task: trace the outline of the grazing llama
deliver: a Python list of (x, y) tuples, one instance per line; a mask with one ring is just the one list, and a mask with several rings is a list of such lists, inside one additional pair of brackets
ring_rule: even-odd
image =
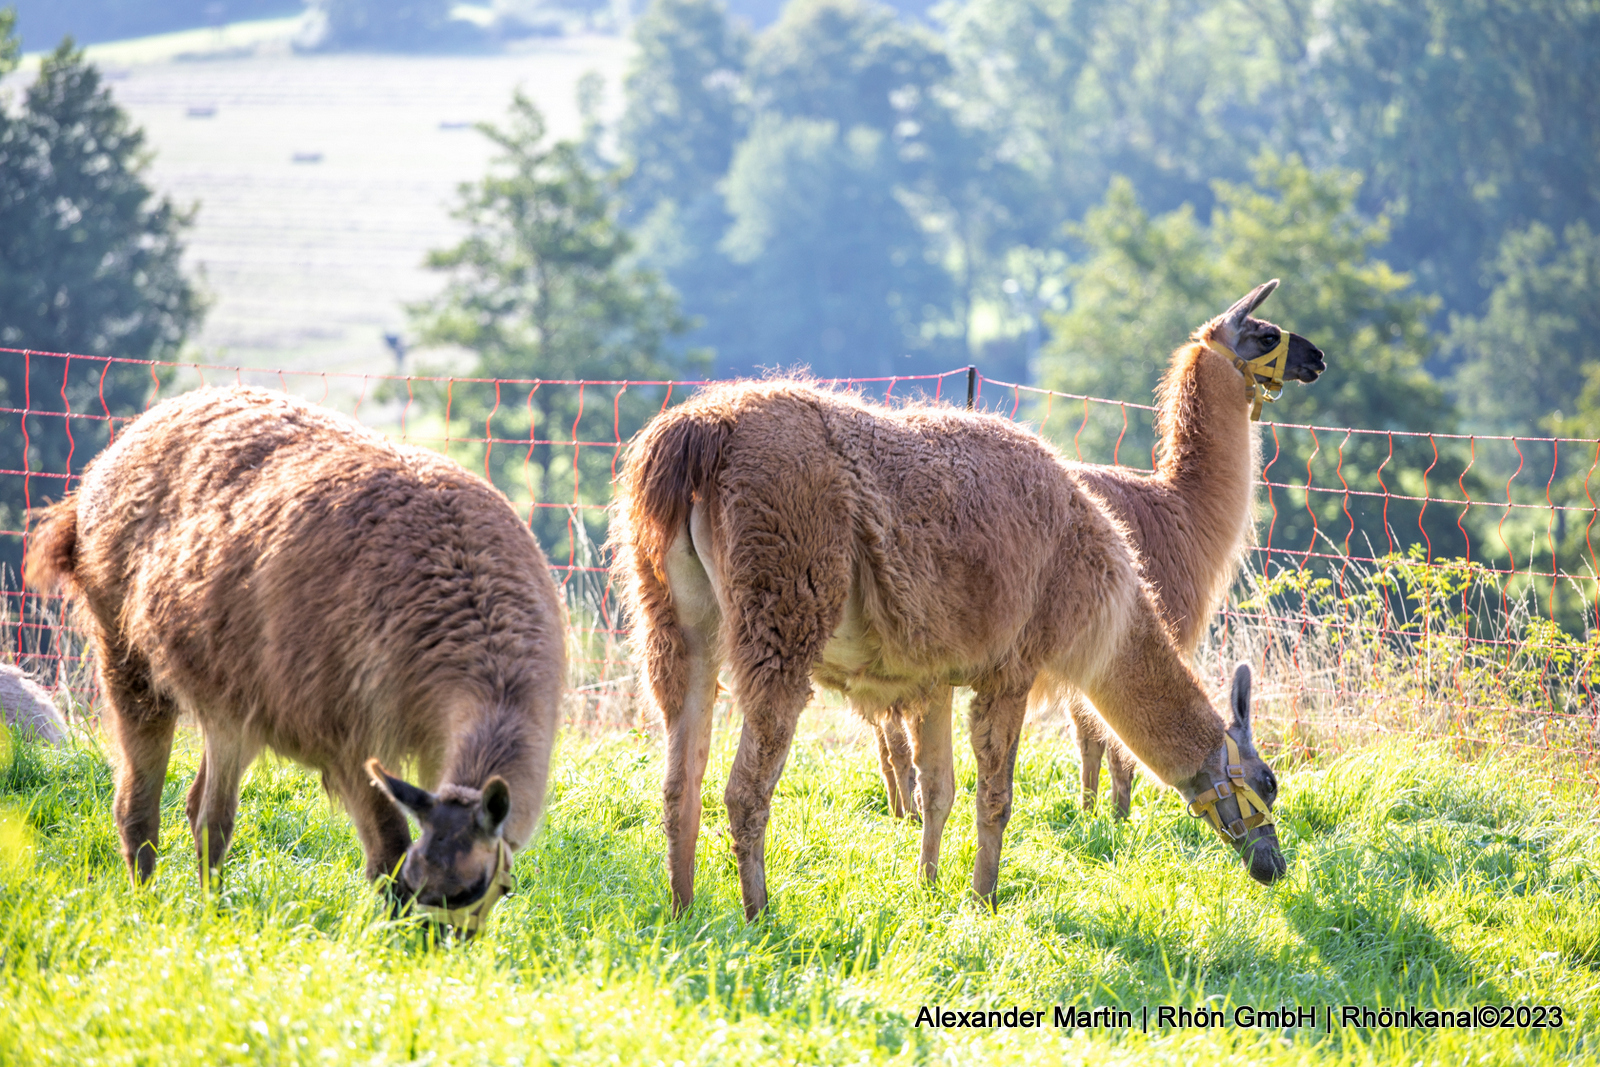
[[(364, 847), (368, 879), (398, 873), (392, 891), (436, 915), (472, 929), (509, 882), (509, 857), (531, 837), (542, 807), (564, 676), (562, 608), (542, 552), (504, 496), (434, 452), (391, 443), (353, 420), (281, 394), (238, 388), (196, 391), (159, 404), (125, 429), (87, 471), (77, 492), (45, 511), (30, 549), (28, 580), (37, 589), (66, 584), (92, 641), (116, 759), (115, 814), (127, 863), (136, 883), (150, 879), (156, 862), (162, 786), (178, 717), (191, 713), (203, 733), (203, 756), (186, 804), (203, 882), (218, 873), (232, 836), (241, 776), (264, 747), (321, 771), (325, 787), (344, 802)], [(413, 760), (426, 790), (385, 772)], [(407, 812), (420, 822), (422, 837), (412, 844)]]
[[(1226, 311), (1196, 330), (1191, 341), (1175, 351), (1159, 388), (1156, 423), (1159, 445), (1156, 471), (1148, 476), (1115, 465), (1075, 465), (1073, 473), (1125, 527), (1160, 611), (1179, 649), (1190, 659), (1233, 579), (1252, 526), (1252, 491), (1259, 462), (1258, 439), (1252, 419), (1256, 383), (1277, 389), (1286, 380), (1313, 383), (1326, 368), (1322, 352), (1304, 338), (1251, 315), (1279, 285), (1276, 278), (1257, 287)], [(1070, 693), (1067, 706), (1080, 752), (1084, 807), (1094, 808), (1103, 753), (1111, 771), (1113, 800), (1118, 818), (1128, 816), (1135, 761), (1077, 693)], [(875, 726), (880, 764), (895, 816), (914, 811), (916, 776), (907, 724), (923, 714), (894, 709)], [(1285, 361), (1273, 381), (1272, 372), (1242, 365), (1274, 354), (1283, 345)], [(948, 715), (949, 694), (937, 693), (928, 713)]]
[[(1269, 818), (1261, 811), (1249, 826), (1225, 775), (1272, 801), (1276, 782), (1251, 745), (1248, 711), (1227, 725), (1212, 708), (1162, 623), (1123, 531), (1048, 445), (1005, 419), (941, 407), (888, 408), (790, 380), (713, 386), (652, 421), (630, 447), (613, 527), (642, 663), (668, 733), (664, 815), (673, 903), (680, 912), (691, 903), (703, 781), (719, 667), (726, 658), (745, 723), (725, 794), (747, 918), (767, 904), (764, 841), (772, 796), (814, 678), (876, 716), (897, 705), (921, 706), (954, 683), (974, 688), (970, 735), (978, 763), (976, 893), (992, 901), (1012, 795), (1012, 774), (1028, 694), (1038, 681), (1086, 692), (1107, 722), (1153, 773), (1239, 830), (1233, 840), (1256, 878), (1269, 882), (1287, 869)], [(945, 755), (924, 781), (923, 875), (936, 877), (940, 833), (954, 797), (947, 716), (926, 715), (914, 741), (920, 752)]]

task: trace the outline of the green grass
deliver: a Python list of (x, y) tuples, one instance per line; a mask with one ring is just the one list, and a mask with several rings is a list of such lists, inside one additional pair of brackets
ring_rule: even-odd
[[(659, 824), (660, 741), (639, 731), (562, 740), (545, 830), (517, 860), (518, 891), (497, 908), (487, 936), (471, 944), (435, 946), (411, 923), (386, 921), (363, 881), (353, 832), (304, 769), (262, 761), (247, 779), (225, 889), (209, 904), (196, 887), (182, 805), (197, 755), (192, 738), (181, 744), (165, 792), (163, 861), (152, 888), (133, 891), (122, 869), (109, 813), (110, 769), (92, 745), (46, 752), (12, 738), (0, 764), (0, 1061), (54, 1063), (717, 1063), (1222, 1062), (1245, 1056), (1258, 1063), (1557, 1063), (1600, 1055), (1600, 847), (1592, 796), (1556, 794), (1511, 763), (1462, 764), (1440, 747), (1382, 747), (1282, 774), (1281, 826), (1293, 873), (1265, 890), (1165, 791), (1141, 782), (1128, 825), (1076, 810), (1076, 767), (1060, 739), (1036, 734), (1024, 743), (997, 913), (986, 912), (965, 894), (973, 851), (970, 757), (961, 767), (940, 885), (922, 890), (913, 876), (918, 828), (889, 818), (867, 749), (802, 740), (782, 781), (769, 837), (771, 913), (745, 926), (720, 798), (734, 738), (720, 728), (707, 787), (697, 903), (682, 920), (668, 916)], [(1144, 1007), (1317, 1005), (1337, 1004), (1468, 1008), (1486, 1004), (1560, 1005), (1562, 1030), (1209, 1030), (1093, 1031), (917, 1028), (918, 1009), (933, 1004), (962, 1008)]]

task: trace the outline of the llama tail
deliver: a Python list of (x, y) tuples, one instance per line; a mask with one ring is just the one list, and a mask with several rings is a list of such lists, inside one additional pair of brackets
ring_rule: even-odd
[(635, 552), (658, 567), (669, 545), (686, 526), (695, 499), (704, 495), (721, 467), (723, 449), (734, 428), (732, 420), (719, 413), (679, 410), (663, 414), (642, 431), (629, 450), (629, 456), (621, 482), (621, 533)]
[(36, 520), (28, 542), (25, 569), (25, 584), (36, 592), (45, 593), (53, 591), (62, 584), (75, 585), (78, 562), (78, 499), (75, 493), (44, 509)]
[(731, 419), (703, 411), (679, 409), (657, 417), (631, 444), (618, 492), (618, 512), (612, 524), (612, 539), (620, 561), (626, 559), (622, 597), (627, 615), (633, 620), (633, 641), (655, 703), (669, 722), (686, 698), (688, 644), (666, 580), (665, 562), (668, 549), (686, 530), (696, 497), (704, 498), (721, 468), (724, 447), (734, 427)]

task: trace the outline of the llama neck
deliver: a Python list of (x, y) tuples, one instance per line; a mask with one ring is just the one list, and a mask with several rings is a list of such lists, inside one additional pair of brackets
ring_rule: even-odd
[(444, 782), (480, 790), (490, 778), (498, 776), (509, 784), (513, 810), (504, 833), (513, 849), (521, 847), (531, 835), (543, 805), (547, 778), (548, 756), (554, 742), (523, 709), (499, 703), (457, 729), (457, 739), (448, 758)]
[(1224, 725), (1160, 621), (1148, 596), (1141, 597), (1117, 648), (1083, 687), (1101, 717), (1128, 749), (1164, 783), (1174, 786), (1193, 778), (1223, 745)]
[(1194, 603), (1165, 603), (1170, 618), (1178, 623), (1180, 646), (1192, 648), (1234, 573), (1238, 555), (1252, 525), (1251, 499), (1259, 460), (1257, 436), (1250, 420), (1246, 381), (1230, 360), (1201, 344), (1190, 343), (1177, 351), (1159, 389), (1157, 424), (1159, 439), (1156, 480), (1178, 499), (1188, 520), (1182, 560), (1171, 562), (1193, 577), (1190, 581), (1163, 586), (1163, 600), (1179, 590)]

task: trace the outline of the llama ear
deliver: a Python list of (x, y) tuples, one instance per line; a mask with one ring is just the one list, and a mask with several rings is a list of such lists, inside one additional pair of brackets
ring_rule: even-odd
[(481, 805), (478, 815), (478, 825), (483, 832), (491, 836), (498, 835), (511, 810), (511, 801), (509, 787), (503, 778), (496, 776), (490, 778), (483, 787)]
[(376, 758), (368, 759), (365, 766), (374, 787), (378, 788), (395, 804), (421, 821), (426, 821), (437, 799), (429, 792), (388, 773)]
[(1248, 663), (1241, 662), (1236, 667), (1230, 695), (1230, 702), (1233, 718), (1230, 729), (1242, 734), (1242, 738), (1235, 738), (1249, 743), (1251, 739), (1251, 699), (1253, 679), (1251, 669)]
[(1278, 279), (1272, 279), (1258, 286), (1232, 306), (1223, 316), (1225, 323), (1236, 332), (1242, 327), (1246, 318), (1254, 312), (1280, 284)]

